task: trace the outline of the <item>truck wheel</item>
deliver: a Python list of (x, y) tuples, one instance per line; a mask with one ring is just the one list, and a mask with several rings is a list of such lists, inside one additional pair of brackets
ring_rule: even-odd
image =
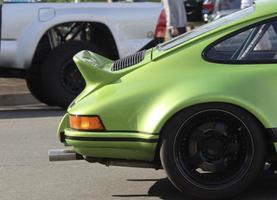
[[(32, 75), (29, 76), (31, 77), (27, 77), (26, 82), (26, 84), (29, 90), (34, 97), (38, 100), (43, 103), (46, 103), (47, 104), (47, 99), (43, 91), (42, 90), (40, 80), (38, 77), (32, 77)], [(50, 107), (51, 105), (48, 104)]]
[(85, 82), (80, 73), (78, 69), (72, 59), (75, 54), (83, 50), (89, 50), (103, 55), (103, 51), (99, 48), (92, 44), (86, 42), (80, 41), (72, 41), (64, 44), (58, 47), (48, 54), (45, 59), (42, 65), (41, 72), (41, 80), (42, 90), (47, 98), (47, 104), (55, 105), (59, 106), (63, 108), (67, 108), (68, 106), (78, 94), (82, 91), (85, 86)]
[(162, 164), (172, 183), (181, 191), (191, 196), (203, 199), (223, 199), (233, 197), (248, 187), (260, 174), (264, 168), (266, 154), (264, 133), (260, 126), (254, 117), (245, 111), (237, 107), (223, 104), (205, 104), (189, 108), (177, 114), (167, 124), (162, 132), (162, 141), (160, 153)]

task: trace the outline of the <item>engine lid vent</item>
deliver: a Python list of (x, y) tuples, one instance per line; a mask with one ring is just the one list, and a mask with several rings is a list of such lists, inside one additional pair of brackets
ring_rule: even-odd
[(114, 71), (118, 71), (134, 65), (140, 62), (144, 59), (145, 53), (145, 51), (142, 51), (138, 52), (134, 54), (121, 59), (115, 61), (112, 66), (111, 70)]

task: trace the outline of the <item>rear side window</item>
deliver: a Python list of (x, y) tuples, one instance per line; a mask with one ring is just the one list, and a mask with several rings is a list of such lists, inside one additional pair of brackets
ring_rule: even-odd
[(258, 52), (267, 51), (272, 51), (276, 52), (277, 50), (277, 32), (276, 34), (277, 28), (277, 22), (271, 24), (268, 29), (263, 36), (256, 46), (255, 45), (254, 51)]
[(227, 39), (214, 46), (214, 49), (216, 53), (221, 52), (225, 53), (225, 56), (223, 57), (218, 55), (218, 58), (225, 59), (230, 59), (232, 55), (241, 45), (247, 38), (251, 32), (253, 30), (251, 29), (246, 31), (245, 31)]
[(275, 20), (270, 22), (262, 24), (257, 25), (248, 29), (243, 29), (243, 31), (238, 32), (227, 38), (221, 40), (213, 45), (204, 52), (204, 56), (209, 60), (217, 62), (232, 63), (232, 62), (241, 63), (260, 63), (269, 62), (267, 63), (277, 62), (277, 21)]

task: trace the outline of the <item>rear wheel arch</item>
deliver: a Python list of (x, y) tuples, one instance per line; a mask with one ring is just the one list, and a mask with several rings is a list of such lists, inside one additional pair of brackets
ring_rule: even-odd
[[(265, 134), (259, 123), (251, 113), (240, 107), (231, 104), (221, 103), (206, 103), (192, 106), (182, 110), (174, 115), (165, 125), (163, 129), (167, 134), (162, 135), (163, 140), (160, 141), (161, 147), (160, 153), (161, 161), (172, 183), (180, 190), (191, 195), (203, 198), (218, 199), (221, 197), (230, 197), (247, 188), (248, 185), (252, 183), (261, 172), (263, 168), (267, 153)], [(214, 173), (213, 178), (217, 173), (221, 178), (219, 179), (206, 179), (199, 175), (200, 171), (189, 169), (196, 167)], [(210, 154), (205, 152), (207, 145), (216, 145), (213, 149), (217, 149)], [(228, 148), (235, 144), (239, 144), (237, 151)], [(219, 146), (215, 143), (209, 143), (210, 140), (221, 142)], [(182, 154), (175, 152), (176, 148), (181, 148)], [(184, 166), (178, 162), (181, 157), (185, 163)], [(230, 177), (228, 170), (231, 166), (233, 171)], [(195, 163), (198, 159), (198, 153), (200, 156), (199, 165)], [(243, 157), (237, 157), (245, 155), (243, 152), (247, 153), (251, 152), (252, 156), (247, 154)], [(197, 140), (197, 146), (187, 146), (191, 143), (196, 144)], [(249, 138), (245, 144), (245, 138)], [(212, 154), (217, 156), (210, 158)], [(224, 161), (224, 165), (218, 164)], [(234, 161), (239, 159), (239, 163)], [(249, 133), (244, 135), (240, 133)], [(192, 132), (188, 131), (183, 130), (192, 130)], [(233, 154), (236, 154), (235, 159)]]
[[(43, 33), (40, 37), (39, 41), (37, 42), (33, 56), (31, 60), (31, 67), (35, 67), (36, 61), (38, 61), (42, 59), (45, 55), (45, 53), (49, 53), (51, 51), (51, 47), (49, 34), (48, 34), (50, 30), (58, 28), (63, 26), (67, 24), (80, 23), (86, 23), (90, 25), (93, 29), (92, 32), (93, 30), (94, 37), (91, 38), (93, 39), (87, 42), (99, 46), (105, 42), (105, 46), (111, 50), (110, 54), (106, 56), (110, 57), (109, 58), (114, 60), (119, 58), (119, 53), (117, 47), (116, 41), (109, 27), (106, 25), (102, 23), (98, 22), (88, 22), (82, 21), (78, 22), (72, 21), (68, 21), (70, 22), (67, 22), (56, 24), (50, 27), (45, 31)], [(46, 47), (47, 49), (43, 51), (42, 49)]]
[[(40, 87), (41, 83), (41, 76), (43, 76), (41, 70), (43, 64), (46, 58), (50, 55), (52, 51), (57, 49), (65, 44), (75, 41), (86, 44), (84, 48), (88, 48), (89, 45), (91, 45), (90, 49), (94, 49), (94, 47), (101, 48), (102, 50), (96, 53), (103, 52), (102, 55), (114, 60), (119, 58), (119, 54), (117, 49), (116, 42), (109, 28), (105, 24), (96, 22), (67, 22), (65, 23), (57, 24), (48, 29), (41, 37), (37, 45), (32, 59), (32, 63), (30, 67), (27, 72), (27, 84), (30, 90), (35, 97), (41, 101), (47, 104), (51, 105), (55, 105), (55, 104), (48, 102), (48, 98), (44, 94)], [(54, 42), (53, 38), (57, 38)]]
[(268, 144), (267, 146), (267, 150), (268, 156), (267, 154), (268, 159), (266, 160), (270, 160), (273, 155), (276, 154), (275, 148), (273, 142), (273, 136), (270, 130), (266, 128), (266, 127), (258, 117), (247, 109), (235, 104), (223, 102), (210, 102), (206, 103), (202, 103), (191, 105), (187, 107), (183, 108), (175, 113), (166, 120), (159, 132), (160, 133), (159, 142), (157, 146), (155, 157), (155, 160), (159, 161), (160, 160), (159, 153), (161, 145), (161, 141), (164, 133), (164, 129), (168, 123), (169, 123), (177, 117), (177, 115), (189, 109), (192, 109), (196, 107), (215, 106), (219, 106), (217, 105), (231, 107), (235, 108), (240, 109), (249, 114), (257, 123), (259, 127), (263, 130), (264, 134), (264, 136)]

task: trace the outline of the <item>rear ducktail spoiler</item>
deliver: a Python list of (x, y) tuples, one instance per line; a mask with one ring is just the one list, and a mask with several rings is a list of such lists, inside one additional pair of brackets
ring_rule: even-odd
[(76, 64), (86, 83), (86, 89), (88, 86), (91, 90), (95, 90), (100, 87), (107, 84), (112, 82), (118, 79), (126, 73), (120, 73), (111, 71), (111, 66), (113, 62), (113, 61), (98, 54), (85, 50), (86, 51), (82, 51), (75, 55), (73, 59)]
[(151, 61), (151, 54), (152, 50), (138, 52), (134, 54), (121, 59), (116, 61), (113, 61), (100, 55), (96, 53), (85, 50), (80, 52), (73, 57), (73, 59), (76, 64), (86, 83), (86, 87), (85, 88), (80, 95), (76, 98), (74, 102), (76, 103), (90, 93), (104, 86), (116, 81), (125, 75), (142, 66)]
[(86, 85), (84, 90), (81, 93), (74, 101), (70, 106), (71, 107), (76, 103), (85, 97), (92, 92), (98, 89), (119, 79), (127, 73), (133, 70), (131, 69), (127, 70), (113, 71), (111, 69), (114, 62), (114, 61), (111, 60), (93, 52), (91, 52), (86, 50), (80, 52), (73, 57), (73, 59), (79, 70), (85, 80)]

